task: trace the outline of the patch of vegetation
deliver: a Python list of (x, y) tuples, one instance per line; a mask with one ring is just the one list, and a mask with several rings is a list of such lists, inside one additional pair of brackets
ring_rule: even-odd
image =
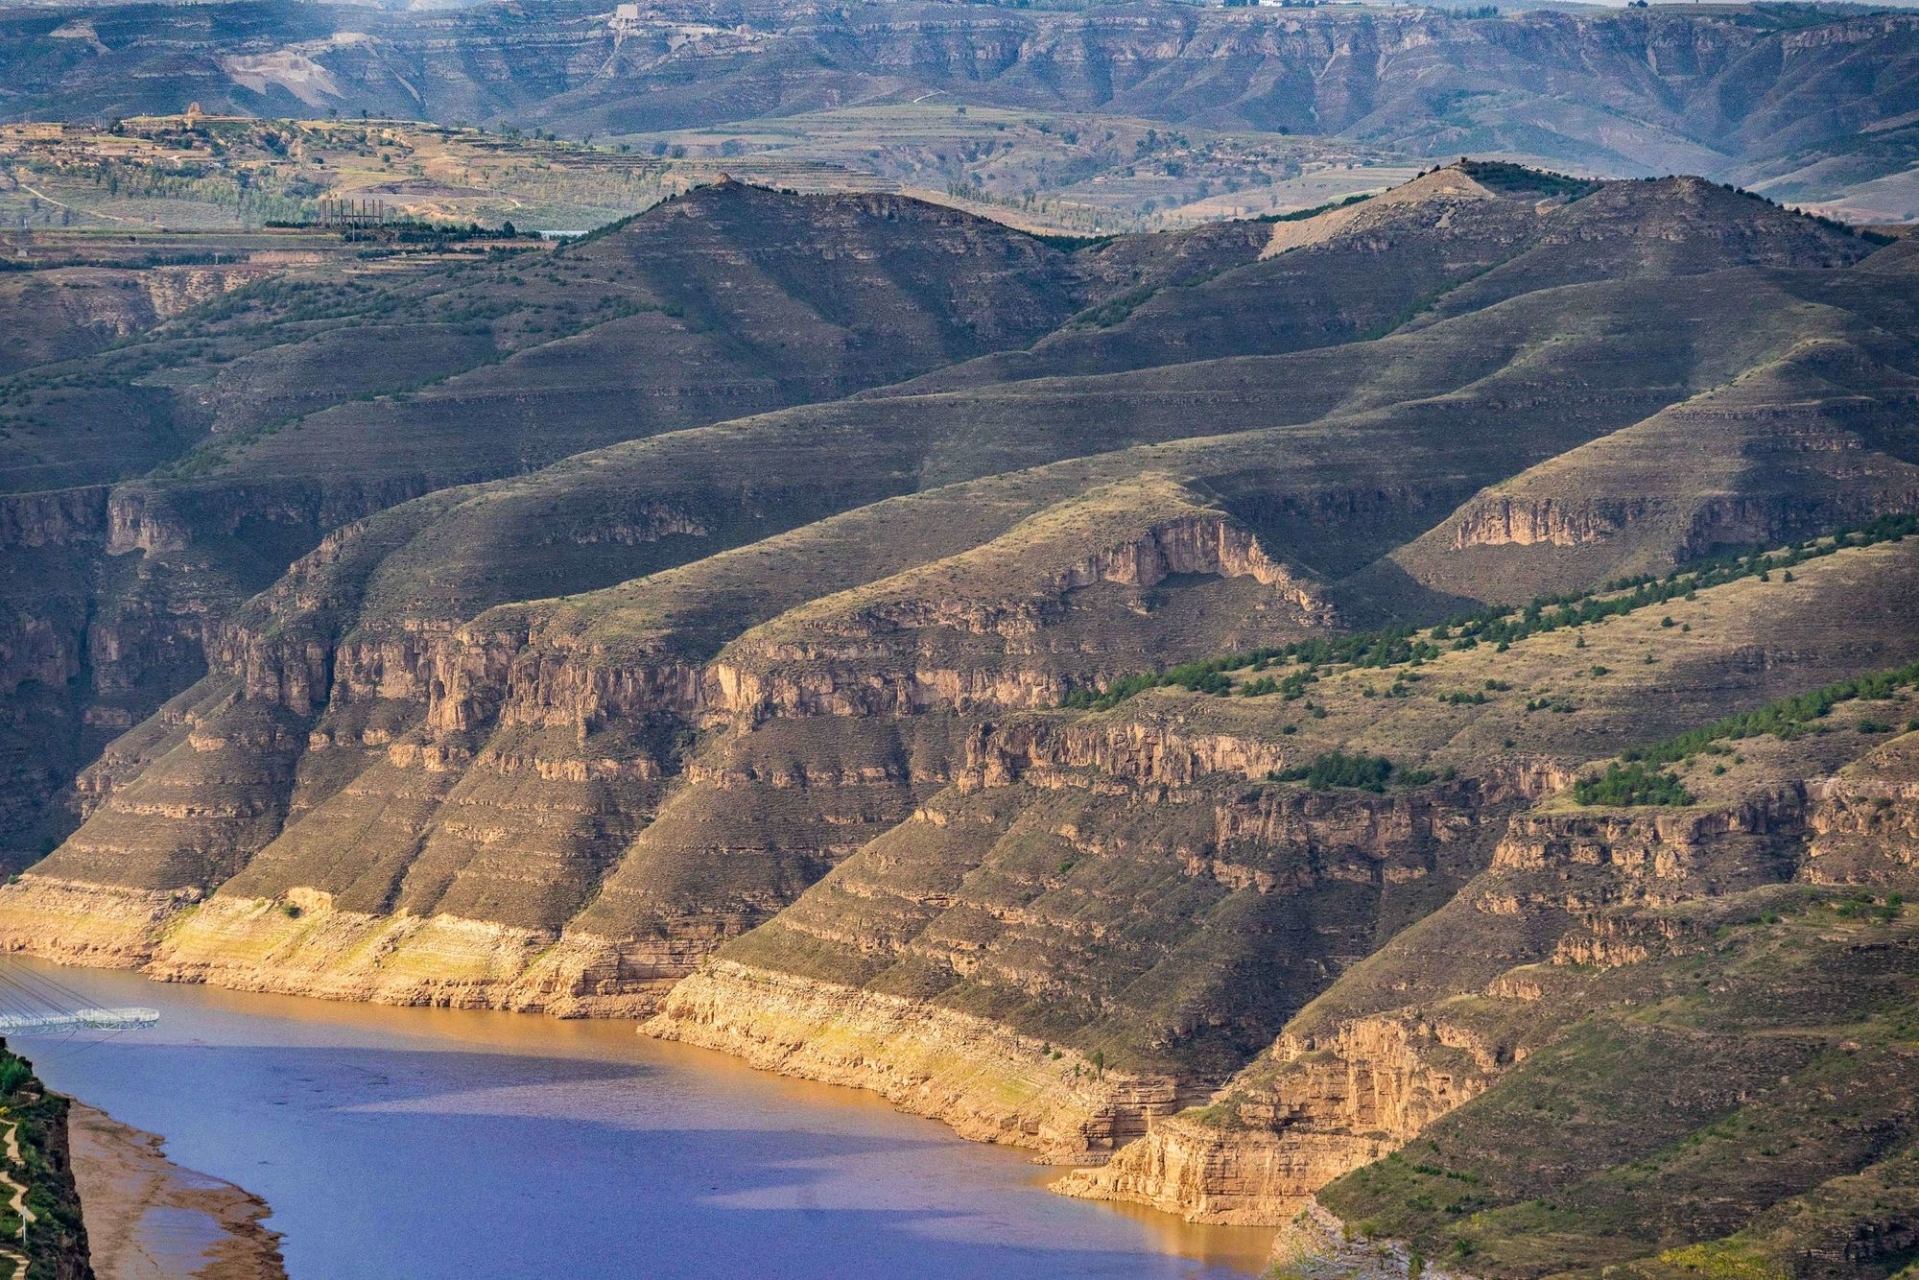
[(1379, 793), (1384, 791), (1394, 771), (1394, 764), (1387, 757), (1345, 753), (1336, 750), (1319, 755), (1307, 765), (1269, 772), (1268, 779), (1278, 782), (1304, 781), (1312, 789), (1352, 788)]
[[(1223, 673), (1245, 670), (1262, 673), (1275, 664), (1294, 663), (1307, 670), (1250, 682), (1239, 690), (1249, 696), (1278, 692), (1296, 700), (1325, 667), (1383, 668), (1421, 664), (1445, 652), (1472, 649), (1485, 642), (1504, 647), (1535, 635), (1590, 624), (1675, 600), (1691, 598), (1699, 591), (1838, 553), (1919, 534), (1919, 514), (1882, 517), (1862, 526), (1782, 550), (1735, 553), (1702, 561), (1688, 571), (1675, 570), (1662, 578), (1647, 575), (1612, 580), (1588, 592), (1538, 597), (1521, 608), (1490, 608), (1456, 616), (1424, 630), (1403, 625), (1330, 639), (1315, 639), (1200, 660), (1163, 671), (1125, 676), (1100, 689), (1073, 689), (1060, 704), (1065, 709), (1106, 710), (1152, 688), (1175, 687), (1223, 696), (1235, 690)], [(1528, 703), (1528, 710), (1572, 711), (1573, 705), (1563, 701)]]
[(1579, 778), (1574, 785), (1574, 797), (1579, 804), (1625, 807), (1636, 806), (1682, 806), (1690, 804), (1693, 798), (1678, 778), (1660, 769), (1638, 762), (1623, 765), (1613, 761), (1601, 775)]
[[(1892, 671), (1856, 677), (1748, 712), (1724, 718), (1702, 727), (1649, 746), (1632, 749), (1622, 754), (1622, 760), (1657, 765), (1672, 763), (1710, 748), (1716, 742), (1771, 735), (1788, 740), (1799, 736), (1841, 704), (1858, 700), (1884, 700), (1900, 689), (1919, 685), (1919, 660)], [(1875, 722), (1861, 721), (1862, 726)]]
[(1370, 194), (1360, 193), (1338, 200), (1311, 207), (1283, 213), (1264, 215), (1252, 220), (1264, 223), (1273, 223), (1301, 221), (1316, 217), (1327, 212), (1365, 202), (1373, 198)]
[[(0, 1046), (0, 1131), (11, 1125), (19, 1159), (0, 1158), (11, 1178), (25, 1187), (24, 1200), (35, 1221), (24, 1235), (28, 1277), (75, 1275), (74, 1260), (86, 1257), (79, 1201), (65, 1156), (68, 1099), (47, 1091), (26, 1059)], [(9, 1204), (0, 1210), (0, 1232), (12, 1240), (21, 1236), (20, 1221)]]
[(1111, 298), (1075, 317), (1072, 323), (1083, 326), (1110, 328), (1122, 322), (1134, 311), (1164, 289), (1186, 289), (1201, 286), (1218, 277), (1220, 271), (1207, 271), (1191, 277), (1175, 281), (1142, 285)]
[[(1601, 184), (1593, 179), (1583, 179), (1506, 162), (1466, 159), (1459, 164), (1460, 171), (1475, 181), (1495, 191), (1536, 193), (1575, 199), (1598, 190)], [(1495, 16), (1495, 12), (1475, 16)]]

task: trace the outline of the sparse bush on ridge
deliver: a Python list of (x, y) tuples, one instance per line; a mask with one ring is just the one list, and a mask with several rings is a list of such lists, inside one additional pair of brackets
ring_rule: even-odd
[(1674, 762), (1706, 750), (1721, 739), (1740, 739), (1770, 735), (1791, 740), (1842, 702), (1883, 699), (1903, 688), (1919, 685), (1919, 660), (1892, 671), (1852, 678), (1751, 711), (1731, 716), (1655, 744), (1623, 752), (1622, 760), (1656, 765)]
[(1613, 761), (1601, 775), (1577, 779), (1574, 786), (1574, 797), (1580, 805), (1627, 806), (1682, 806), (1690, 804), (1693, 798), (1676, 776), (1638, 762), (1622, 765)]
[(1834, 554), (1841, 550), (1897, 541), (1919, 532), (1919, 515), (1884, 516), (1860, 527), (1778, 551), (1736, 553), (1699, 562), (1690, 570), (1612, 580), (1586, 593), (1539, 597), (1521, 608), (1490, 608), (1454, 617), (1425, 630), (1403, 626), (1327, 639), (1314, 639), (1192, 662), (1162, 671), (1125, 676), (1102, 688), (1072, 689), (1060, 704), (1063, 709), (1107, 710), (1149, 689), (1174, 686), (1222, 696), (1235, 690), (1223, 673), (1247, 669), (1262, 672), (1275, 663), (1293, 663), (1305, 669), (1282, 678), (1266, 677), (1238, 687), (1245, 697), (1279, 692), (1296, 701), (1324, 666), (1379, 668), (1426, 662), (1442, 654), (1442, 643), (1454, 651), (1476, 648), (1481, 642), (1504, 646), (1537, 634), (1592, 623), (1677, 599), (1689, 599), (1698, 591)]
[(1387, 757), (1345, 753), (1335, 750), (1318, 756), (1309, 764), (1269, 773), (1269, 780), (1280, 782), (1303, 781), (1312, 789), (1351, 788), (1383, 793), (1395, 769), (1393, 764)]

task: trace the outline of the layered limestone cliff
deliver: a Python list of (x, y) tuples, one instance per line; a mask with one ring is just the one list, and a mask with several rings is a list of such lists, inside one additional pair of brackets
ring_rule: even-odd
[(762, 1069), (874, 1090), (905, 1110), (941, 1119), (964, 1137), (1027, 1148), (1049, 1163), (1094, 1161), (1145, 1132), (1154, 1118), (1168, 1116), (1190, 1101), (1172, 1076), (1107, 1071), (1085, 1055), (1016, 1033), (1000, 1022), (902, 998), (714, 960), (673, 991), (665, 1011), (642, 1028), (650, 1034), (729, 1052)]
[[(901, 648), (908, 621), (865, 608), (809, 620), (775, 644), (749, 638), (705, 662), (664, 647), (611, 644), (570, 610), (501, 608), (465, 626), (413, 617), (349, 630), (392, 520), (337, 530), (235, 618), (206, 627), (209, 677), (108, 752), (76, 785), (85, 822), (59, 853), (16, 887), (15, 943), (138, 964), (171, 977), (395, 1002), (478, 1004), (615, 1014), (649, 1009), (709, 951), (778, 911), (822, 873), (954, 780), (1003, 767), (1007, 746), (964, 748), (966, 730), (951, 718), (1057, 702), (1065, 678), (1013, 653), (997, 664), (926, 662), (923, 639)], [(1212, 512), (1149, 524), (1144, 533), (1044, 578), (1041, 596), (1057, 604), (1108, 584), (1144, 589), (1178, 576), (1241, 581), (1289, 618), (1326, 616), (1317, 594), (1228, 519)], [(1066, 768), (1147, 750), (1166, 780), (1233, 767), (1250, 777), (1278, 764), (1279, 754), (1227, 739), (1187, 742), (1066, 749)], [(159, 922), (148, 899), (109, 902), (67, 941), (28, 942), (31, 915), (60, 915), (85, 879), (164, 897)], [(965, 618), (1011, 606), (974, 606), (911, 620), (915, 635), (972, 634)], [(700, 902), (693, 868), (711, 861), (721, 889)], [(153, 509), (128, 500), (128, 528), (153, 528)]]
[[(1487, 867), (1447, 905), (1358, 966), (1289, 1024), (1272, 1047), (1204, 1106), (1161, 1121), (1102, 1168), (1074, 1174), (1057, 1185), (1067, 1195), (1139, 1202), (1203, 1222), (1286, 1223), (1325, 1185), (1404, 1146), (1551, 1041), (1575, 1009), (1542, 998), (1550, 984), (1533, 966), (1603, 973), (1709, 949), (1719, 922), (1686, 914), (1694, 905), (1795, 880), (1865, 875), (1854, 830), (1863, 820), (1889, 832), (1899, 828), (1893, 805), (1859, 804), (1858, 793), (1910, 787), (1877, 778), (1909, 776), (1907, 761), (1847, 785), (1867, 764), (1815, 782), (1763, 777), (1743, 784), (1723, 802), (1669, 811), (1652, 808), (1583, 811), (1560, 800), (1511, 817)], [(1750, 747), (1776, 775), (1787, 746)], [(1894, 744), (1866, 759), (1879, 762), (1911, 752)], [(1878, 884), (1900, 860), (1895, 852), (1878, 860)], [(1846, 743), (1821, 746), (1844, 760)]]
[[(649, 1032), (727, 1051), (781, 1071), (871, 1088), (973, 1135), (1033, 1147), (1049, 1160), (1088, 1163), (1139, 1150), (1184, 1105), (1222, 1082), (1221, 1068), (1372, 947), (1375, 934), (1436, 904), (1490, 855), (1487, 792), (1465, 780), (1412, 795), (1372, 797), (1247, 788), (1288, 756), (1280, 744), (1186, 733), (1153, 719), (1079, 723), (1038, 719), (976, 729), (966, 739), (952, 788), (847, 860), (772, 921), (729, 946), (672, 990)], [(1086, 1091), (1093, 1075), (1134, 1092), (1091, 1091), (1104, 1102), (1089, 1114)], [(1251, 982), (1264, 991), (1250, 1006), (1238, 989)], [(1004, 1010), (988, 1022), (976, 1010)]]
[(1552, 544), (1558, 546), (1573, 546), (1601, 540), (1643, 514), (1643, 508), (1626, 504), (1571, 503), (1552, 497), (1529, 499), (1501, 496), (1477, 501), (1457, 522), (1453, 545), (1455, 549), (1484, 546)]
[(1473, 1030), (1437, 1016), (1392, 1014), (1353, 1020), (1320, 1037), (1283, 1036), (1259, 1069), (1273, 1079), (1269, 1088), (1243, 1095), (1233, 1091), (1207, 1107), (1168, 1119), (1101, 1169), (1064, 1179), (1054, 1189), (1080, 1198), (1129, 1200), (1205, 1222), (1260, 1224), (1283, 1222), (1325, 1184), (1402, 1146), (1435, 1119), (1483, 1092), (1501, 1065), (1502, 1049), (1483, 1043)]
[(1811, 786), (1806, 823), (1811, 835), (1802, 879), (1820, 885), (1902, 886), (1911, 882), (1919, 868), (1919, 736), (1908, 732), (1836, 775)]

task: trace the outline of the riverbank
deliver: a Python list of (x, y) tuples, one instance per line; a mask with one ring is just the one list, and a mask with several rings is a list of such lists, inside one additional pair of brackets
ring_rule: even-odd
[(170, 1280), (190, 1276), (198, 1280), (287, 1280), (277, 1233), (263, 1225), (272, 1211), (264, 1200), (230, 1182), (178, 1166), (167, 1158), (162, 1137), (124, 1124), (99, 1109), (75, 1101), (69, 1119), (74, 1176), (79, 1188), (93, 1266), (98, 1280)]
[(484, 1011), (396, 1008), (162, 983), (117, 970), (58, 969), (53, 975), (99, 1005), (155, 1007), (159, 1024), (81, 1044), (45, 1036), (32, 1044), (50, 1087), (94, 1104), (128, 1126), (164, 1136), (167, 1160), (238, 1184), (270, 1204), (287, 1274), (299, 1280), (380, 1274), (416, 1280), (473, 1280), (487, 1276), (647, 1275), (650, 1280), (700, 1280), (731, 1274), (848, 1280), (994, 1276), (1233, 1280), (1264, 1268), (1273, 1231), (1198, 1225), (1155, 1212), (1055, 1197), (1024, 1153), (963, 1141), (935, 1122), (901, 1114), (871, 1093), (764, 1074), (718, 1052), (638, 1037), (631, 1024)]

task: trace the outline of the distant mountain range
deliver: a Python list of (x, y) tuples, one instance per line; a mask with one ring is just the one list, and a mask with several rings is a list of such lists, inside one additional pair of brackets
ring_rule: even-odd
[(1174, 4), (1116, 5), (1076, 12), (933, 4), (671, 3), (609, 6), (562, 2), (408, 14), (351, 6), (258, 3), (17, 10), (0, 19), (0, 116), (13, 119), (100, 118), (185, 109), (268, 115), (356, 114), (532, 127), (607, 137), (866, 104), (944, 99), (1040, 112), (1098, 112), (1208, 128), (1329, 136), (1421, 157), (1504, 154), (1623, 177), (1687, 172), (1749, 184), (1772, 181), (1797, 200), (1832, 200), (1877, 183), (1881, 206), (1896, 212), (1910, 196), (1919, 141), (1919, 14), (1773, 6), (1528, 12), (1515, 17), (1472, 18), (1419, 9), (1206, 9)]

